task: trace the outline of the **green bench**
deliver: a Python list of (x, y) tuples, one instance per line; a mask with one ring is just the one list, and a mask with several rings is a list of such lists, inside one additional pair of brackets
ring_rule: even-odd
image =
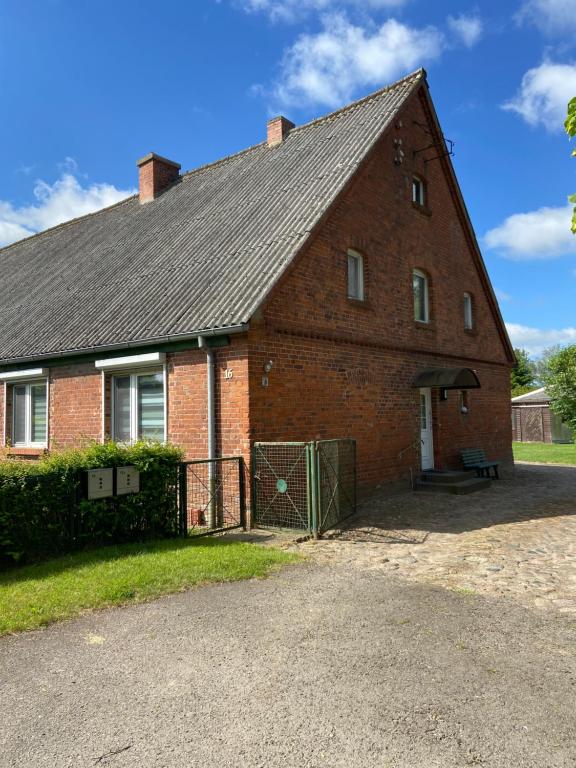
[(490, 470), (492, 469), (494, 473), (494, 478), (499, 479), (499, 472), (498, 468), (501, 462), (491, 461), (487, 461), (484, 450), (480, 448), (470, 448), (461, 450), (461, 456), (465, 469), (474, 469), (479, 477), (490, 477)]

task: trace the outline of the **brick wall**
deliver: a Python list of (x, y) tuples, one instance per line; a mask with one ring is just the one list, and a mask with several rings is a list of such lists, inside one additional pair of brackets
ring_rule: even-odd
[[(440, 160), (424, 164), (425, 153), (412, 155), (431, 141), (422, 127), (428, 117), (418, 95), (400, 116), (403, 125), (390, 131), (310, 243), (274, 290), (250, 333), (250, 432), (252, 440), (308, 440), (320, 438), (355, 437), (358, 441), (359, 478), (365, 491), (392, 480), (406, 479), (419, 468), (418, 391), (410, 387), (417, 373), (428, 367), (470, 367), (476, 370), (483, 388), (468, 393), (469, 414), (462, 414), (459, 392), (450, 392), (447, 402), (438, 402), (438, 391), (433, 389), (436, 467), (460, 466), (459, 448), (481, 445), (491, 457), (511, 462), (509, 363), (484, 282)], [(412, 269), (423, 270), (429, 277), (431, 322), (426, 326), (413, 321)], [(347, 299), (347, 248), (361, 252), (365, 269), (365, 302)], [(413, 173), (426, 180), (427, 199), (426, 209), (414, 207), (410, 198)], [(473, 296), (474, 330), (464, 330), (463, 292)], [(402, 138), (406, 161), (398, 167), (393, 163), (396, 138)], [(267, 359), (274, 361), (267, 387), (262, 386), (263, 366)]]
[[(207, 457), (207, 371), (206, 354), (202, 349), (168, 354), (168, 431), (170, 441), (182, 447), (188, 459)], [(231, 346), (215, 349), (217, 436), (217, 451), (219, 455), (249, 455), (248, 402), (248, 360), (245, 340), (232, 336)]]
[[(352, 437), (357, 440), (358, 458), (358, 476), (362, 492), (367, 492), (381, 485), (400, 480), (409, 481), (411, 474), (420, 471), (420, 454), (419, 391), (411, 386), (414, 379), (423, 368), (446, 366), (446, 359), (431, 354), (427, 356), (396, 352), (375, 346), (347, 344), (293, 334), (263, 332), (258, 343), (254, 335), (251, 359), (251, 438), (258, 441), (286, 441)], [(450, 391), (447, 401), (439, 401), (439, 390), (433, 390), (435, 467), (440, 468), (460, 468), (459, 449), (481, 445), (489, 457), (510, 462), (510, 401), (502, 393), (507, 391), (510, 371), (504, 366), (486, 364), (475, 366), (483, 387), (467, 393), (468, 414), (461, 413), (460, 392)], [(269, 386), (262, 386), (263, 366), (267, 359), (275, 363), (267, 378)], [(450, 366), (467, 365), (467, 361), (451, 360)]]
[[(55, 450), (80, 446), (90, 441), (100, 441), (103, 433), (102, 404), (103, 377), (92, 362), (49, 368), (49, 448)], [(167, 353), (168, 409), (168, 437), (170, 441), (182, 447), (188, 459), (207, 457), (207, 379), (206, 352), (194, 349), (188, 351)], [(248, 398), (248, 364), (246, 340), (233, 337), (229, 347), (215, 349), (216, 379), (217, 455), (249, 455)], [(110, 435), (110, 375), (104, 376), (105, 396), (104, 434)], [(4, 413), (4, 384), (0, 388), (0, 413)], [(10, 442), (10, 412), (6, 420), (6, 440)]]
[(51, 368), (49, 375), (50, 386), (49, 395), (49, 446), (51, 450), (63, 449), (78, 446), (93, 440), (100, 440), (102, 433), (102, 406), (101, 373), (96, 370), (92, 362)]

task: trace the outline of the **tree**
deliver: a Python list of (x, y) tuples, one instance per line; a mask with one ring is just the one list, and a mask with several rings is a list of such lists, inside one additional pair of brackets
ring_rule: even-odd
[(547, 369), (544, 378), (547, 394), (550, 398), (550, 407), (560, 418), (574, 430), (576, 430), (576, 345), (571, 345), (560, 350), (548, 360)]
[(550, 360), (558, 354), (562, 349), (562, 345), (558, 344), (545, 348), (539, 358), (535, 361), (534, 366), (535, 385), (536, 384), (543, 387), (548, 373)]
[(511, 384), (512, 396), (516, 396), (525, 392), (533, 387), (534, 383), (534, 365), (530, 360), (527, 351), (522, 349), (514, 349), (516, 360), (515, 364), (511, 371)]
[[(569, 101), (567, 112), (567, 117), (564, 124), (566, 132), (571, 139), (576, 136), (576, 96)], [(576, 234), (576, 206), (573, 211), (571, 231)], [(574, 194), (569, 196), (569, 201), (574, 204), (576, 204), (576, 194)], [(576, 158), (576, 150), (572, 150), (572, 156)]]

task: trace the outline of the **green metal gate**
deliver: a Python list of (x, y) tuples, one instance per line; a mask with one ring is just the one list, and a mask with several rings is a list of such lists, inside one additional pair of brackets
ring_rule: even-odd
[(303, 530), (317, 536), (333, 527), (356, 511), (356, 442), (352, 438), (311, 442), (255, 443), (253, 453), (253, 506), (256, 525), (263, 527), (276, 527)]
[(179, 472), (179, 497), (180, 529), (181, 535), (215, 533), (238, 527), (245, 527), (245, 465), (242, 457), (219, 457), (221, 458), (196, 460), (181, 462)]
[(315, 443), (316, 451), (316, 480), (318, 487), (317, 500), (318, 514), (318, 529), (320, 533), (335, 527), (338, 523), (351, 515), (356, 511), (356, 441), (351, 439), (341, 439), (337, 440), (326, 440)]

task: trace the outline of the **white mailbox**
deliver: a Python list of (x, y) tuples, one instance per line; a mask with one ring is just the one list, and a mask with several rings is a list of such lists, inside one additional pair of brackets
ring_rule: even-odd
[(113, 476), (114, 472), (112, 468), (106, 468), (102, 469), (87, 470), (87, 499), (98, 499), (113, 496)]
[(134, 466), (126, 466), (124, 467), (118, 467), (116, 471), (116, 495), (124, 495), (139, 492), (139, 483), (140, 473)]

